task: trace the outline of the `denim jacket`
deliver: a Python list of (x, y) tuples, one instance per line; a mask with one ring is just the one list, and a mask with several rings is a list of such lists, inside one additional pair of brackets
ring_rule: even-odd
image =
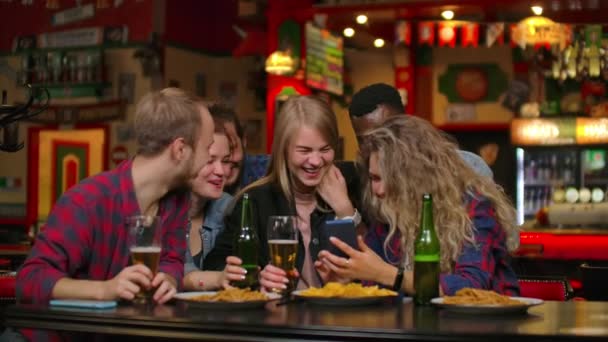
[[(232, 200), (233, 196), (224, 192), (220, 198), (209, 202), (206, 207), (203, 224), (199, 229), (199, 232), (202, 243), (202, 248), (203, 256), (199, 265), (195, 264), (194, 260), (189, 248), (186, 249), (184, 268), (184, 274), (186, 274), (196, 270), (202, 270), (204, 257), (214, 248), (217, 237), (224, 229), (224, 219), (226, 208)], [(190, 227), (191, 221), (189, 221), (187, 231), (190, 232)]]

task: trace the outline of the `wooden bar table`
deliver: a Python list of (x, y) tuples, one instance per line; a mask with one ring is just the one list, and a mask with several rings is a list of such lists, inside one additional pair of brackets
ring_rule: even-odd
[(292, 303), (281, 307), (269, 302), (264, 309), (240, 310), (205, 310), (190, 308), (183, 303), (151, 307), (120, 306), (110, 310), (63, 309), (41, 306), (16, 305), (5, 308), (3, 313), (4, 325), (15, 328), (49, 329), (74, 334), (75, 340), (93, 340), (80, 334), (104, 334), (110, 340), (129, 336), (129, 341), (174, 340), (247, 341), (325, 340), (330, 341), (415, 340), (428, 341), (563, 341), (608, 340), (608, 304), (600, 302), (573, 301), (569, 302), (546, 302), (542, 305), (530, 308), (527, 315), (479, 315), (450, 313), (431, 307), (416, 307), (411, 302), (355, 307), (314, 306), (306, 303)]

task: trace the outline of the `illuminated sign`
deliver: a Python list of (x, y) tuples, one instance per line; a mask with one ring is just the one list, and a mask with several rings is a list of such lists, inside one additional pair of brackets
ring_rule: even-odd
[(563, 119), (514, 119), (511, 124), (511, 139), (514, 145), (563, 145), (576, 143), (576, 121), (571, 118), (565, 118)]
[(511, 140), (514, 145), (524, 146), (529, 145), (572, 145), (579, 144), (583, 145), (604, 144), (608, 144), (608, 118), (588, 118), (580, 117), (578, 118), (542, 119), (514, 119), (511, 123)]
[(562, 49), (571, 38), (572, 33), (569, 26), (553, 22), (551, 19), (539, 16), (532, 16), (524, 19), (518, 23), (513, 39), (519, 46), (523, 47), (527, 44), (531, 45), (540, 44), (558, 44)]
[(608, 119), (604, 118), (576, 118), (576, 140), (578, 144), (597, 144), (608, 143)]

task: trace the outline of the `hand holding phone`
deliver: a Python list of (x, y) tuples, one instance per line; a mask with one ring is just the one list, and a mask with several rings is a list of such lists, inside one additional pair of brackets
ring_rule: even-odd
[(339, 239), (355, 250), (360, 250), (357, 241), (356, 229), (353, 220), (348, 219), (346, 220), (329, 220), (325, 222), (322, 228), (321, 233), (322, 240), (321, 244), (321, 248), (326, 250), (335, 255), (345, 258), (350, 258), (345, 253), (334, 245), (329, 239), (331, 236)]

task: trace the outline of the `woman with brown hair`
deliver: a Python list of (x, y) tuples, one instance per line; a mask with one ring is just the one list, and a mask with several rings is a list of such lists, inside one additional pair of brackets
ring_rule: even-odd
[(457, 145), (425, 120), (411, 116), (395, 116), (388, 119), (380, 126), (363, 135), (360, 158), (362, 177), (364, 181), (363, 195), (366, 210), (377, 223), (371, 226), (365, 239), (359, 238), (360, 252), (335, 239), (331, 241), (351, 258), (341, 258), (326, 251), (320, 252), (320, 259), (339, 276), (349, 279), (357, 279), (375, 282), (411, 294), (415, 292), (413, 281), (414, 242), (419, 229), (422, 197), (424, 193), (431, 193), (434, 201), (434, 222), (441, 249), (441, 262), (440, 290), (444, 294), (452, 295), (458, 290), (465, 287), (488, 289), (504, 294), (517, 295), (519, 290), (516, 276), (509, 262), (509, 252), (514, 250), (518, 245), (515, 211), (504, 192), (488, 177), (478, 175), (459, 157)]

